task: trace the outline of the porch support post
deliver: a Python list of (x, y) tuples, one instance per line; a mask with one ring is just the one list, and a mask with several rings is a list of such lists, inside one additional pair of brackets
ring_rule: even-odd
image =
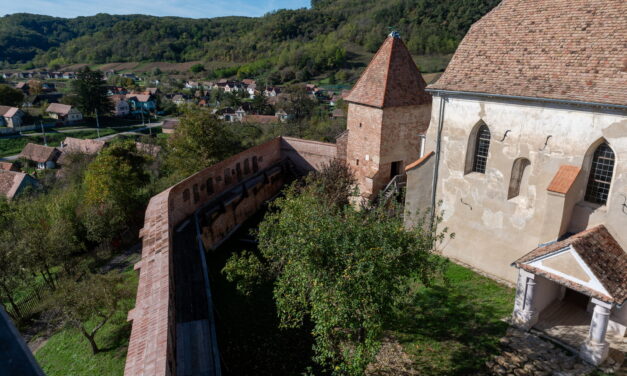
[(538, 313), (534, 308), (533, 298), (534, 298), (536, 282), (535, 281), (535, 275), (519, 268), (519, 274), (518, 278), (515, 305), (513, 315), (513, 324), (527, 331), (536, 324), (538, 320)]
[(605, 341), (605, 337), (609, 321), (610, 312), (612, 305), (608, 303), (603, 302), (593, 298), (592, 301), (595, 305), (589, 331), (588, 339), (581, 345), (580, 354), (583, 359), (595, 365), (599, 365), (607, 358), (609, 351), (609, 344)]

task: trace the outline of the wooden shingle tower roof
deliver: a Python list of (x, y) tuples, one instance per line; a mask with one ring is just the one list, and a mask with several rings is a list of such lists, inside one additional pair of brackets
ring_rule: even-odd
[(346, 101), (379, 108), (419, 105), (431, 103), (431, 95), (425, 92), (426, 84), (420, 72), (405, 45), (397, 33), (392, 33), (385, 41), (373, 58), (347, 97)]

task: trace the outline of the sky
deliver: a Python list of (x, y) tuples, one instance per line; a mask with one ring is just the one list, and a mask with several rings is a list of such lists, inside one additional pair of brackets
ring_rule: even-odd
[(0, 0), (0, 15), (16, 13), (31, 13), (70, 18), (80, 16), (90, 16), (98, 13), (121, 14), (146, 14), (158, 16), (173, 16), (197, 18), (208, 18), (233, 15), (242, 16), (261, 16), (270, 11), (283, 8), (294, 9), (310, 6), (310, 0), (16, 0)]

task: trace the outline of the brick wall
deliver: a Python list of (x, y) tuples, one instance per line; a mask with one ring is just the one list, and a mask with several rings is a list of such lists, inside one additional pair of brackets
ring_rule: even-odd
[(336, 158), (337, 148), (335, 144), (313, 141), (287, 137), (281, 137), (281, 152), (284, 157), (289, 157), (298, 167), (307, 171), (312, 171), (320, 167), (324, 163), (328, 163), (331, 159)]
[[(133, 322), (125, 369), (125, 376), (151, 375), (166, 376), (175, 375), (175, 331), (172, 254), (172, 232), (176, 226), (201, 207), (225, 192), (234, 189), (245, 180), (274, 165), (286, 157), (290, 157), (299, 167), (310, 170), (335, 157), (335, 145), (331, 144), (290, 138), (277, 138), (238, 154), (203, 170), (195, 174), (153, 197), (150, 201), (146, 212), (144, 228), (139, 232), (142, 239), (142, 259), (134, 266), (139, 272), (139, 283), (136, 298), (136, 306), (128, 313), (128, 319)], [(266, 176), (270, 181), (258, 190), (255, 195), (230, 208), (228, 215), (222, 218), (213, 229), (203, 228), (203, 239), (207, 245), (213, 245), (219, 238), (214, 236), (221, 233), (221, 239), (234, 227), (253, 214), (265, 200), (275, 194), (283, 184), (283, 174), (278, 178)]]

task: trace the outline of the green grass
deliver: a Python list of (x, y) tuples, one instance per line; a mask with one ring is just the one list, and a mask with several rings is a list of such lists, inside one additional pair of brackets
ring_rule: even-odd
[(444, 277), (429, 287), (417, 283), (412, 286), (416, 295), (396, 312), (396, 318), (389, 326), (390, 334), (400, 342), (413, 361), (414, 367), (420, 375), (457, 375), (480, 374), (484, 372), (485, 362), (492, 354), (499, 353), (498, 340), (503, 336), (508, 325), (502, 320), (512, 312), (514, 297), (514, 290), (499, 284), (466, 268), (450, 263)]
[[(127, 321), (127, 308), (134, 306), (134, 299), (129, 299), (124, 305), (99, 332), (96, 337), (96, 342), (103, 351), (95, 355), (91, 353), (91, 348), (87, 340), (76, 328), (66, 328), (50, 337), (47, 343), (35, 353), (35, 357), (47, 376), (119, 376), (123, 374), (128, 343), (130, 335), (131, 323)], [(129, 269), (125, 274), (129, 283), (137, 284), (137, 273)]]
[[(31, 143), (44, 144), (43, 135), (24, 135), (26, 136), (11, 138), (0, 138), (0, 157), (1, 157), (19, 154), (27, 143)], [(46, 139), (48, 146), (59, 146), (62, 140), (63, 140), (67, 137), (72, 137), (84, 139), (90, 139), (98, 137), (96, 129), (90, 130), (67, 132), (46, 131)], [(100, 130), (100, 136), (104, 136), (119, 133), (120, 129), (102, 128)]]

